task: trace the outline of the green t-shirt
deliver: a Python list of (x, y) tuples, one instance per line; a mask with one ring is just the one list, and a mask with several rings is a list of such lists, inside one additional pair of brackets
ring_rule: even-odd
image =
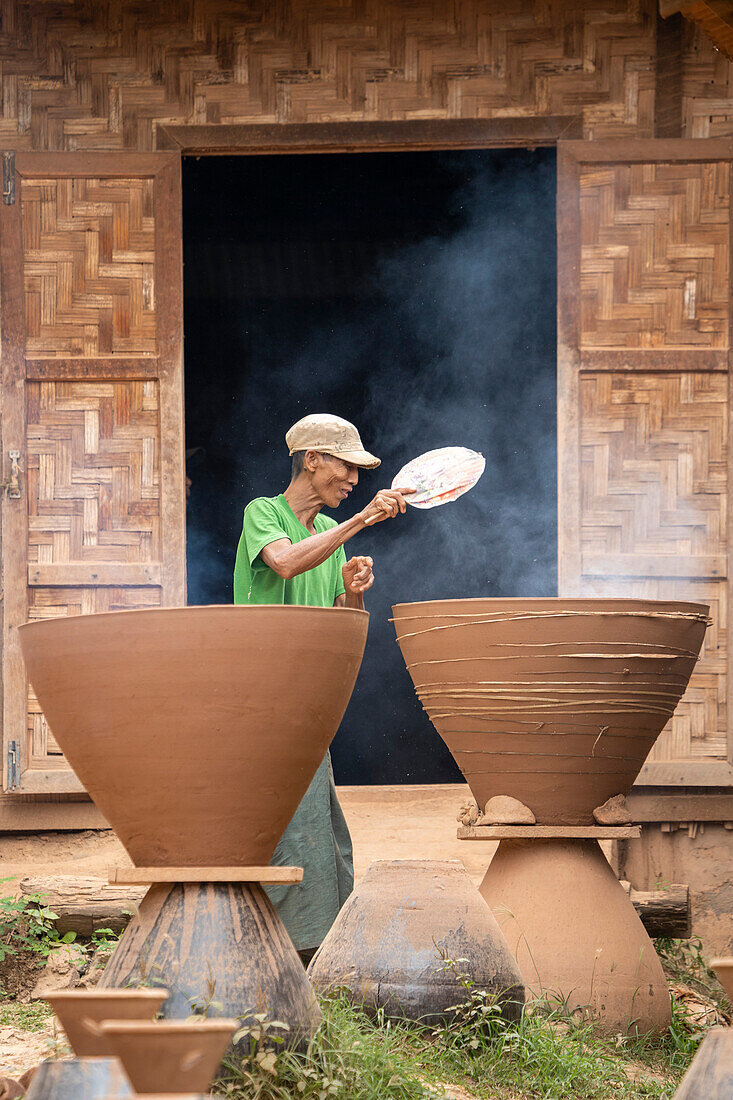
[[(333, 607), (335, 599), (345, 591), (341, 570), (346, 560), (344, 547), (340, 546), (323, 564), (288, 580), (283, 579), (263, 562), (260, 555), (263, 548), (278, 539), (287, 538), (294, 544), (310, 537), (311, 533), (295, 516), (284, 496), (281, 494), (272, 498), (260, 497), (248, 504), (244, 511), (243, 528), (238, 546), (234, 574), (234, 604), (279, 604)], [(337, 526), (336, 521), (319, 513), (314, 520), (315, 532), (320, 533)]]

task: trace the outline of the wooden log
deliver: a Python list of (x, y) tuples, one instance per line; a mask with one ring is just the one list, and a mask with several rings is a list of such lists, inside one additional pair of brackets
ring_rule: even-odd
[(22, 895), (41, 895), (46, 903), (58, 916), (55, 925), (60, 933), (75, 932), (81, 936), (91, 936), (93, 932), (107, 927), (118, 934), (124, 930), (146, 892), (146, 886), (129, 887), (108, 885), (104, 879), (97, 877), (62, 876), (26, 877), (20, 881), (19, 888)]
[(689, 886), (684, 884), (672, 884), (665, 889), (653, 891), (638, 891), (632, 888), (628, 882), (622, 881), (622, 885), (628, 894), (646, 930), (650, 937), (665, 937), (683, 939), (690, 938), (692, 933), (691, 922), (691, 903)]
[[(108, 885), (104, 879), (96, 877), (55, 876), (51, 877), (28, 877), (20, 881), (20, 890), (23, 895), (41, 894), (52, 910), (59, 915), (55, 925), (61, 934), (71, 930), (81, 936), (90, 936), (96, 929), (109, 928), (116, 932), (123, 931), (146, 892), (146, 887)], [(650, 937), (687, 938), (691, 937), (691, 907), (689, 886), (680, 884), (672, 884), (666, 889), (654, 891), (636, 891), (626, 882), (621, 882)]]

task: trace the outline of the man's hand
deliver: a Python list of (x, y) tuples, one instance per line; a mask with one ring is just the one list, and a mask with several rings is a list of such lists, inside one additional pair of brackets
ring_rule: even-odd
[(361, 597), (372, 585), (374, 581), (372, 558), (367, 556), (354, 556), (342, 568), (342, 575), (344, 583), (347, 605), (350, 597)]
[(406, 502), (405, 497), (416, 492), (415, 488), (403, 488), (396, 490), (388, 489), (380, 490), (366, 508), (360, 513), (363, 522), (366, 526), (386, 520), (406, 511)]

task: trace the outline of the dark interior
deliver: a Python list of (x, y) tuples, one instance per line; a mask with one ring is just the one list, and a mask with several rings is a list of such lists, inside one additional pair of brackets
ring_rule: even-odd
[(189, 158), (184, 160), (185, 349), (188, 501), (188, 597), (191, 604), (232, 602), (232, 569), (245, 504), (254, 497), (282, 492), (291, 469), (283, 439), (288, 426), (308, 412), (331, 411), (356, 422), (366, 446), (383, 459), (380, 470), (365, 472), (355, 493), (333, 516), (339, 520), (363, 506), (410, 458), (435, 447), (464, 444), (486, 455), (487, 470), (476, 488), (456, 502), (430, 511), (409, 510), (406, 516), (365, 531), (347, 544), (345, 552), (373, 555), (376, 581), (366, 600), (371, 617), (368, 645), (357, 686), (332, 750), (337, 783), (446, 782), (461, 776), (417, 701), (388, 620), (394, 602), (461, 596), (543, 596), (557, 593), (555, 151), (543, 149), (405, 153)]

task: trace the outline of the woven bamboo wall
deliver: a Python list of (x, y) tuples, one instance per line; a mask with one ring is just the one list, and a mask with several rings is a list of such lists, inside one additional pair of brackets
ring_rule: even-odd
[(586, 137), (652, 136), (656, 10), (653, 0), (498, 0), (250, 0), (159, 0), (155, 3), (82, 0), (61, 3), (3, 0), (0, 32), (1, 78), (0, 145), (25, 150), (152, 150), (157, 125), (513, 117), (582, 114)]

